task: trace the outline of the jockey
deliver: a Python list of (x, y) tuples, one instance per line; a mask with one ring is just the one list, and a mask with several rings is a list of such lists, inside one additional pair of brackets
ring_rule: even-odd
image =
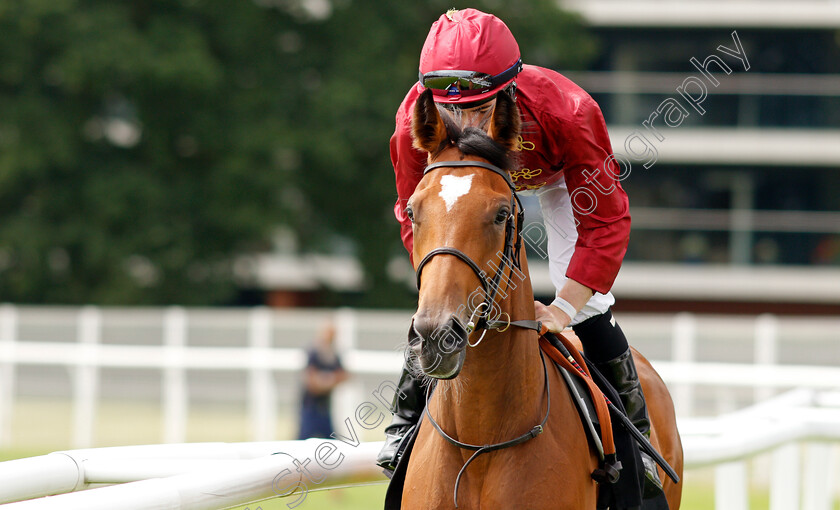
[[(427, 87), (433, 90), (435, 102), (449, 110), (491, 111), (497, 92), (505, 91), (516, 100), (523, 121), (518, 156), (519, 168), (510, 173), (517, 190), (537, 195), (546, 227), (550, 276), (557, 296), (549, 306), (535, 301), (536, 319), (557, 334), (570, 325), (583, 344), (584, 354), (595, 363), (616, 388), (631, 421), (643, 433), (650, 435), (650, 424), (644, 398), (627, 339), (609, 311), (615, 300), (610, 291), (627, 248), (630, 228), (628, 198), (621, 188), (605, 123), (599, 106), (586, 92), (559, 73), (543, 68), (522, 64), (518, 45), (508, 27), (497, 17), (473, 9), (450, 10), (433, 24), (420, 54), (419, 81), (411, 87), (396, 114), (396, 127), (389, 146), (395, 173), (398, 198), (394, 210), (406, 249), (412, 255), (413, 239), (411, 222), (405, 212), (405, 206), (423, 175), (428, 155), (412, 147), (411, 116), (416, 99)], [(386, 431), (386, 442), (376, 461), (386, 469), (395, 469), (400, 443), (417, 423), (424, 407), (424, 393), (418, 380), (404, 368), (399, 384), (400, 391), (394, 401), (394, 418)], [(654, 463), (642, 453), (649, 483), (662, 488)]]

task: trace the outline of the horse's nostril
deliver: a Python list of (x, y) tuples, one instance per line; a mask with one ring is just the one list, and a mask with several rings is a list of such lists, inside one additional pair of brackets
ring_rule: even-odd
[(408, 343), (410, 347), (414, 347), (419, 345), (422, 340), (422, 336), (415, 327), (415, 322), (416, 321), (412, 320), (408, 333)]
[(462, 348), (468, 336), (466, 328), (462, 322), (453, 316), (446, 324), (439, 333), (438, 339), (443, 350), (450, 351)]
[(463, 346), (468, 334), (465, 327), (461, 321), (454, 317), (451, 317), (443, 323), (438, 324), (437, 322), (429, 320), (423, 315), (414, 316), (409, 332), (409, 346), (416, 346), (423, 342), (430, 342), (434, 344), (435, 348), (440, 349), (446, 352), (450, 352)]
[(416, 341), (429, 340), (433, 338), (436, 328), (436, 324), (432, 321), (424, 314), (418, 314), (413, 318), (409, 336), (410, 343), (412, 334), (417, 337)]

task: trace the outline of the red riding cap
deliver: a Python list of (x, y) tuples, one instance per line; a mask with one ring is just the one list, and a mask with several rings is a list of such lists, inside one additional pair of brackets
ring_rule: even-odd
[(522, 66), (518, 44), (507, 26), (497, 17), (468, 7), (462, 10), (452, 10), (441, 16), (432, 26), (422, 49), (420, 59), (420, 81), (422, 85), (433, 89), (435, 102), (453, 103), (481, 101), (492, 96), (512, 82)]

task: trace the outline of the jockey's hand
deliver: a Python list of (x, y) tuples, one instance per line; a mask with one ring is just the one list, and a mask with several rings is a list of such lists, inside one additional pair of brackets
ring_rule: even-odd
[(549, 305), (548, 306), (538, 301), (535, 301), (536, 320), (541, 322), (551, 332), (558, 334), (562, 332), (568, 326), (572, 319), (564, 312), (557, 307)]

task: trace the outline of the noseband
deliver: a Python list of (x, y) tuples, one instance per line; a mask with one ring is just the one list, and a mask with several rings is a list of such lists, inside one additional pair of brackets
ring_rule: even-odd
[[(488, 281), (485, 273), (476, 262), (459, 249), (451, 247), (438, 247), (427, 253), (420, 262), (416, 270), (417, 287), (419, 292), (421, 281), (421, 276), (424, 266), (435, 256), (445, 254), (454, 256), (466, 263), (478, 278), (485, 295), (485, 300), (472, 315), (479, 311), (478, 322), (469, 321), (466, 328), (468, 334), (477, 329), (486, 329), (496, 327), (495, 322), (487, 320), (487, 313), (492, 309), (492, 305), (499, 288), (505, 260), (510, 261), (512, 278), (513, 267), (520, 269), (521, 230), (524, 219), (524, 210), (513, 183), (508, 172), (490, 163), (478, 161), (443, 161), (428, 165), (424, 171), (424, 175), (437, 168), (468, 167), (479, 167), (493, 172), (503, 177), (511, 192), (510, 207), (511, 213), (506, 221), (503, 257), (492, 280)], [(512, 214), (515, 209), (516, 215)]]

